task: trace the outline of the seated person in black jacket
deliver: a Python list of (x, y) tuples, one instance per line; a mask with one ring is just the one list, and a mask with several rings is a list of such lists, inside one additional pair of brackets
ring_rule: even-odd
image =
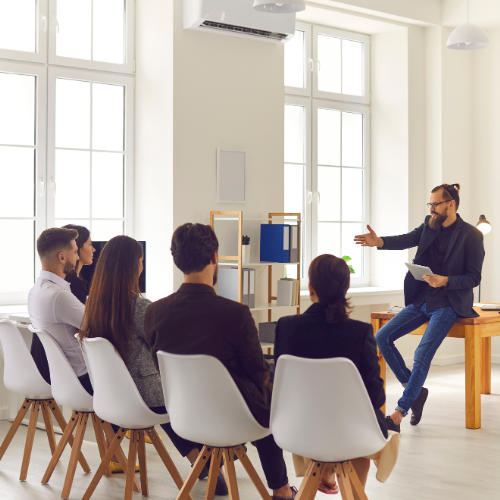
[[(309, 290), (313, 304), (302, 314), (282, 318), (277, 322), (275, 342), (275, 359), (278, 367), (279, 356), (288, 354), (305, 358), (320, 359), (342, 357), (350, 359), (357, 367), (365, 385), (384, 436), (388, 436), (385, 417), (380, 408), (385, 402), (385, 392), (378, 362), (377, 349), (371, 324), (349, 319), (350, 308), (346, 296), (350, 281), (350, 271), (348, 266), (343, 260), (332, 255), (324, 254), (314, 259), (309, 270)], [(352, 461), (361, 482), (365, 486), (370, 465), (370, 460), (366, 458), (357, 458)], [(323, 475), (320, 491), (336, 490), (333, 467)]]

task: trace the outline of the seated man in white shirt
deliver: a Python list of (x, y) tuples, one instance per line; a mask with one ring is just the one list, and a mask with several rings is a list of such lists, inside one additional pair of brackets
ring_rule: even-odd
[(28, 311), (32, 325), (36, 328), (45, 330), (56, 340), (85, 389), (92, 395), (92, 388), (80, 345), (75, 336), (80, 327), (84, 313), (86, 307), (70, 292), (70, 284), (65, 281), (65, 275), (74, 269), (78, 260), (78, 249), (75, 241), (79, 233), (74, 229), (52, 228), (42, 232), (37, 241), (37, 249), (42, 265), (40, 276), (28, 295)]

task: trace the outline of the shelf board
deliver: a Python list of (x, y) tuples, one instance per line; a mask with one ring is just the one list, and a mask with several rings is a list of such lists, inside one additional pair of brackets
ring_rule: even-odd
[[(272, 262), (263, 261), (259, 262), (255, 262), (247, 263), (242, 264), (243, 267), (264, 266), (272, 265), (277, 264), (298, 265), (300, 263), (298, 262), (284, 262), (286, 263)], [(229, 261), (231, 262), (226, 261), (222, 262), (223, 261), (219, 261), (219, 266), (232, 266), (236, 267), (238, 266), (238, 262), (234, 261)]]
[(300, 307), (298, 305), (290, 306), (279, 306), (275, 304), (263, 303), (265, 304), (257, 304), (255, 308), (250, 308), (250, 312), (251, 311), (270, 310), (286, 308), (296, 308)]

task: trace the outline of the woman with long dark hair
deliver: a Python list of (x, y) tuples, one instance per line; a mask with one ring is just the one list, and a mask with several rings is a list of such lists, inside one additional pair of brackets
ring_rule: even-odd
[[(288, 354), (304, 358), (321, 359), (340, 357), (348, 358), (355, 364), (361, 375), (374, 408), (382, 432), (387, 437), (387, 427), (385, 417), (380, 408), (385, 402), (385, 393), (378, 362), (377, 347), (374, 339), (372, 325), (348, 318), (351, 310), (346, 294), (350, 285), (350, 269), (343, 259), (325, 253), (314, 259), (309, 267), (309, 290), (312, 304), (303, 314), (285, 317), (279, 320), (276, 327), (275, 348), (275, 358), (276, 364), (281, 355)], [(318, 491), (329, 494), (338, 493), (338, 487), (335, 482), (335, 475), (332, 468), (326, 470)], [(357, 458), (352, 461), (361, 482), (365, 486), (370, 463), (369, 458)]]

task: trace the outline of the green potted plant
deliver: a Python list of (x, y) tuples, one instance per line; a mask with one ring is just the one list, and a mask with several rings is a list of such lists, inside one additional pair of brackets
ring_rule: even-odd
[(250, 259), (251, 248), (250, 243), (250, 237), (245, 235), (243, 236), (242, 237), (242, 262), (243, 264), (247, 264), (251, 262)]
[[(343, 256), (342, 259), (347, 263), (352, 260), (349, 256)], [(348, 264), (349, 269), (351, 274), (355, 274), (355, 270), (353, 269), (352, 265)]]

